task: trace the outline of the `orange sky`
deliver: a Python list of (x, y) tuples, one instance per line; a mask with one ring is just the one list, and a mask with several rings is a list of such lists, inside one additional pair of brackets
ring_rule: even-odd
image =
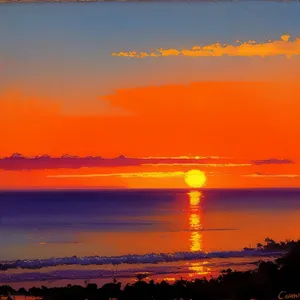
[[(49, 99), (31, 98), (17, 91), (9, 91), (1, 95), (0, 110), (1, 145), (0, 156), (8, 156), (15, 152), (28, 156), (42, 154), (57, 156), (67, 153), (81, 156), (94, 155), (113, 157), (122, 154), (133, 157), (151, 156), (212, 155), (242, 158), (246, 161), (254, 159), (285, 158), (298, 162), (300, 125), (297, 114), (300, 110), (299, 89), (297, 83), (282, 82), (268, 83), (244, 82), (200, 82), (187, 85), (172, 85), (121, 89), (98, 100), (108, 101), (109, 107), (118, 113), (95, 116), (66, 115), (62, 112), (60, 103)], [(47, 178), (48, 170), (36, 171), (0, 171), (0, 188), (51, 187), (95, 187), (100, 186), (151, 187), (186, 187), (183, 178), (150, 179), (140, 178), (123, 179), (117, 178), (66, 178)], [(253, 178), (240, 176), (257, 172), (287, 174), (300, 174), (300, 169), (296, 163), (288, 166), (267, 166), (243, 168), (221, 168), (219, 176), (208, 176), (207, 187), (288, 186), (300, 186), (299, 178)], [(140, 166), (109, 169), (99, 168), (95, 170), (51, 170), (51, 174), (98, 173), (112, 172), (187, 171), (188, 167), (172, 166), (147, 167)], [(205, 172), (216, 171), (211, 168), (205, 168)]]
[(45, 99), (37, 98), (29, 99), (21, 94), (11, 93), (1, 95), (0, 110), (0, 125), (3, 130), (0, 154), (2, 156), (18, 152), (27, 155), (45, 154), (58, 155), (66, 153), (80, 155), (99, 155), (111, 157), (121, 154), (134, 157), (147, 156), (211, 155), (228, 156), (245, 156), (251, 158), (282, 156), (293, 157), (297, 156), (297, 138), (300, 128), (298, 120), (299, 104), (299, 89), (298, 84), (238, 82), (201, 82), (188, 85), (175, 85), (118, 90), (114, 93), (105, 97), (112, 107), (121, 107), (125, 113), (114, 115), (95, 116), (65, 115), (61, 113), (59, 104)]
[[(181, 4), (172, 6), (172, 14), (168, 4), (152, 5), (127, 5), (112, 3), (98, 9), (93, 4), (85, 6), (70, 5), (66, 10), (59, 5), (30, 5), (22, 7), (22, 14), (14, 6), (4, 5), (0, 25), (1, 42), (0, 49), (0, 189), (35, 188), (125, 187), (132, 188), (185, 188), (184, 176), (173, 176), (194, 169), (200, 169), (207, 174), (207, 188), (230, 187), (300, 187), (299, 123), (300, 101), (300, 49), (299, 20), (295, 3), (267, 3), (262, 6), (252, 1), (232, 6), (224, 2), (215, 9), (215, 2), (203, 5)], [(44, 155), (58, 157), (65, 154), (78, 155), (84, 160), (86, 156), (100, 156), (110, 158), (124, 155), (128, 157), (215, 156), (228, 158), (224, 166), (218, 165), (218, 161), (206, 165), (170, 164), (164, 160), (155, 163), (117, 166), (83, 165), (70, 167), (51, 161), (25, 171), (31, 156)], [(9, 158), (14, 152), (26, 156), (24, 164)], [(253, 160), (266, 160), (263, 164), (252, 163)], [(13, 171), (6, 163), (13, 163)]]

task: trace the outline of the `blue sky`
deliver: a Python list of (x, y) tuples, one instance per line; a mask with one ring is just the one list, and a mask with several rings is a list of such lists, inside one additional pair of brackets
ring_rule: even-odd
[[(249, 58), (233, 58), (227, 57), (194, 59), (169, 57), (162, 60), (136, 60), (111, 57), (111, 51), (146, 51), (157, 48), (189, 48), (196, 44), (225, 43), (234, 43), (236, 39), (262, 41), (279, 39), (281, 34), (287, 32), (293, 36), (299, 35), (300, 27), (300, 7), (298, 3), (275, 2), (171, 3), (115, 3), (111, 3), (65, 4), (61, 3), (27, 4), (2, 4), (0, 8), (0, 63), (2, 67), (0, 73), (0, 89), (17, 88), (28, 94), (36, 93), (40, 94), (47, 89), (47, 95), (53, 98), (57, 98), (64, 93), (63, 103), (80, 102), (84, 94), (85, 101), (95, 101), (96, 97), (110, 93), (115, 89), (136, 86), (179, 83), (186, 83), (190, 81), (213, 80), (235, 79), (239, 78), (247, 80), (245, 75), (227, 75), (228, 67), (235, 68), (235, 62), (240, 62), (239, 66), (244, 65), (245, 70), (253, 68), (254, 61), (250, 62)], [(74, 82), (80, 82), (80, 86), (74, 92)], [(272, 59), (266, 59), (264, 64), (272, 65)], [(171, 79), (166, 73), (173, 74)]]

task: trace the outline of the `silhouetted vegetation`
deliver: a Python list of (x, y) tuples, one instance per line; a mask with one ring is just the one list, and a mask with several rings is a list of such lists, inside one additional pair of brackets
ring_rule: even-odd
[(85, 299), (94, 300), (107, 300), (111, 298), (117, 298), (121, 300), (165, 300), (169, 299), (200, 300), (220, 300), (230, 299), (239, 300), (246, 300), (255, 299), (259, 300), (278, 299), (300, 299), (300, 241), (289, 241), (278, 243), (270, 239), (266, 239), (264, 245), (259, 244), (257, 247), (263, 250), (280, 250), (285, 251), (282, 256), (273, 261), (262, 261), (255, 270), (243, 271), (223, 270), (218, 277), (209, 279), (205, 278), (197, 279), (190, 281), (181, 279), (172, 284), (165, 281), (156, 284), (153, 280), (149, 282), (144, 282), (145, 274), (137, 274), (137, 281), (133, 284), (127, 284), (122, 290), (121, 285), (115, 278), (112, 283), (105, 284), (100, 288), (95, 284), (87, 284), (85, 287), (76, 285), (58, 288), (51, 288), (43, 287), (39, 288), (33, 287), (27, 291), (23, 288), (17, 291), (8, 286), (4, 286), (0, 287), (0, 294), (17, 293), (36, 296), (41, 296), (46, 300), (81, 300)]

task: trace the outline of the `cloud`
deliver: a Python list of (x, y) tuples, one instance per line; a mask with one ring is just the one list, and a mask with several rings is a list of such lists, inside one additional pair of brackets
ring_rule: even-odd
[(283, 159), (269, 158), (271, 159), (257, 160), (252, 160), (251, 163), (255, 165), (260, 165), (275, 164), (279, 164), (277, 165), (284, 164), (293, 164), (295, 163), (291, 160), (287, 159)]
[(127, 158), (122, 155), (118, 157), (109, 159), (105, 159), (100, 156), (88, 156), (82, 157), (71, 155), (66, 154), (59, 157), (52, 157), (48, 155), (44, 155), (31, 157), (26, 157), (19, 153), (15, 153), (8, 157), (4, 157), (0, 159), (0, 169), (7, 170), (23, 170), (46, 169), (57, 169), (61, 168), (68, 169), (77, 169), (85, 167), (99, 167), (131, 165), (139, 165), (139, 163), (134, 159)]
[(196, 166), (203, 167), (241, 167), (250, 166), (253, 164), (247, 163), (192, 163), (186, 162), (188, 163), (160, 163), (152, 164), (154, 163), (146, 164), (141, 164), (144, 166), (193, 166), (198, 167)]
[(19, 153), (15, 153), (10, 156), (0, 158), (0, 170), (27, 170), (50, 169), (74, 169), (100, 167), (111, 167), (134, 166), (149, 166), (153, 167), (170, 166), (209, 167), (218, 168), (245, 167), (249, 167), (253, 165), (288, 164), (294, 164), (294, 162), (288, 159), (278, 159), (274, 158), (261, 160), (243, 161), (237, 160), (229, 157), (211, 156), (180, 156), (140, 157), (127, 157), (123, 155), (113, 158), (106, 158), (99, 156), (87, 156), (81, 157), (79, 156), (66, 154), (58, 157), (54, 157), (47, 155), (33, 156), (31, 157), (23, 155)]
[(252, 174), (240, 175), (243, 177), (260, 178), (300, 178), (300, 174), (269, 174), (259, 173), (256, 173)]
[(165, 49), (161, 48), (157, 49), (153, 52), (138, 52), (134, 51), (126, 52), (123, 51), (119, 52), (113, 52), (112, 56), (137, 58), (154, 57), (178, 56), (201, 57), (208, 57), (235, 56), (250, 57), (257, 56), (262, 57), (283, 55), (289, 58), (295, 55), (300, 55), (300, 38), (296, 37), (293, 41), (290, 40), (291, 36), (287, 34), (283, 34), (280, 40), (276, 40), (259, 43), (257, 41), (251, 40), (244, 42), (237, 40), (235, 45), (216, 43), (208, 45), (194, 46), (190, 49), (173, 49), (175, 48)]
[(111, 177), (132, 178), (165, 178), (178, 177), (180, 178), (185, 176), (185, 172), (182, 172), (179, 171), (175, 172), (144, 172), (124, 173), (118, 173), (98, 174), (85, 174), (59, 175), (52, 175), (46, 176), (49, 178), (85, 178), (106, 177)]
[[(115, 173), (107, 173), (85, 174), (67, 174), (49, 175), (45, 177), (49, 178), (87, 178), (108, 177), (133, 178), (184, 178), (186, 174), (186, 172), (180, 171), (175, 171), (171, 172), (137, 172)], [(230, 175), (228, 174), (224, 174), (213, 172), (207, 172), (205, 173), (208, 177), (209, 176)]]
[(141, 157), (141, 159), (176, 159), (180, 160), (189, 159), (197, 159), (195, 160), (202, 159), (230, 159), (230, 157), (212, 156), (148, 156), (144, 157)]
[(5, 170), (26, 170), (49, 169), (77, 169), (81, 168), (104, 167), (140, 166), (178, 166), (213, 167), (238, 167), (251, 166), (251, 163), (233, 163), (230, 158), (215, 156), (182, 156), (160, 157), (139, 157), (137, 158), (121, 156), (114, 158), (104, 158), (100, 156), (88, 156), (82, 157), (66, 154), (59, 157), (53, 157), (46, 155), (27, 157), (19, 153), (15, 153), (8, 157), (0, 158), (0, 169)]

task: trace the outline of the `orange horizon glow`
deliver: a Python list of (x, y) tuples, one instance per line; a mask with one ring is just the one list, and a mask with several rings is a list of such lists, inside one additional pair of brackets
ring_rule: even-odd
[[(0, 156), (8, 156), (15, 152), (30, 156), (46, 154), (56, 156), (69, 153), (81, 156), (98, 155), (105, 157), (116, 157), (122, 154), (129, 157), (199, 157), (227, 157), (233, 159), (221, 165), (214, 163), (200, 163), (192, 166), (177, 164), (168, 164), (144, 165), (133, 167), (95, 168), (74, 170), (70, 169), (18, 171), (0, 170), (0, 189), (79, 188), (111, 187), (136, 188), (185, 188), (184, 179), (167, 175), (176, 172), (185, 172), (196, 166), (208, 175), (207, 188), (288, 187), (300, 187), (300, 169), (297, 163), (300, 159), (298, 151), (299, 143), (296, 137), (300, 135), (300, 126), (298, 119), (300, 87), (296, 82), (200, 82), (187, 85), (172, 85), (126, 89), (121, 89), (103, 98), (113, 107), (121, 108), (126, 114), (93, 116), (67, 115), (62, 112), (60, 103), (44, 99), (32, 98), (16, 92), (3, 93), (0, 97), (0, 127), (5, 129), (1, 143)], [(273, 157), (293, 159), (294, 164), (253, 166), (248, 162), (254, 159), (264, 159)], [(135, 177), (127, 173), (147, 173), (160, 172), (160, 178)], [(92, 179), (90, 174), (120, 174), (124, 173), (123, 178), (101, 175)]]

